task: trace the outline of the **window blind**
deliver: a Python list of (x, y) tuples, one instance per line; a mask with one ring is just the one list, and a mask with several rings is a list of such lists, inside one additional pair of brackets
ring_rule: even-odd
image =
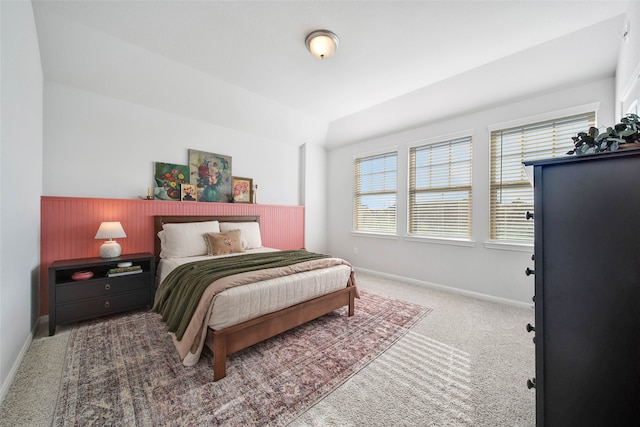
[(408, 230), (410, 234), (439, 237), (471, 237), (472, 175), (472, 161), (471, 136), (458, 139), (410, 148), (409, 153), (409, 213)]
[(358, 231), (386, 233), (397, 233), (397, 152), (392, 152), (374, 156), (359, 158), (355, 160), (354, 229)]
[(490, 236), (492, 240), (532, 242), (534, 237), (533, 222), (525, 219), (526, 211), (533, 211), (533, 188), (527, 178), (521, 162), (565, 155), (573, 146), (572, 136), (595, 125), (595, 112), (580, 114), (491, 132), (491, 174), (490, 207)]

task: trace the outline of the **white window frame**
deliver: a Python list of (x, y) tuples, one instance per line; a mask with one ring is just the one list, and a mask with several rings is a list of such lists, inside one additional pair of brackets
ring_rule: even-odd
[[(473, 246), (476, 244), (472, 239), (473, 221), (473, 215), (472, 211), (473, 203), (473, 177), (472, 173), (473, 157), (473, 129), (469, 129), (436, 137), (419, 140), (407, 144), (407, 227), (405, 240), (412, 241), (423, 241), (433, 243), (451, 244), (462, 246)], [(469, 139), (470, 160), (469, 171), (469, 185), (459, 186), (454, 185), (445, 187), (439, 189), (445, 192), (465, 190), (468, 189), (469, 195), (468, 230), (468, 235), (464, 236), (440, 234), (427, 234), (411, 232), (411, 218), (412, 214), (411, 205), (412, 194), (415, 192), (412, 189), (412, 177), (413, 173), (411, 161), (411, 154), (412, 150), (425, 147), (442, 145), (464, 139)], [(429, 190), (423, 189), (421, 193), (429, 192)]]
[[(399, 163), (398, 146), (393, 146), (382, 149), (359, 154), (353, 156), (353, 171), (354, 175), (352, 209), (352, 235), (357, 236), (366, 236), (388, 238), (397, 238), (398, 222), (398, 174), (400, 166)], [(395, 198), (395, 208), (394, 231), (370, 230), (360, 230), (356, 229), (358, 212), (357, 208), (358, 190), (357, 162), (362, 160), (385, 156), (386, 155), (395, 155), (396, 160), (395, 183), (396, 181), (395, 191), (384, 191), (388, 194), (394, 194)], [(378, 193), (369, 193), (373, 195)]]
[[(530, 252), (533, 246), (533, 241), (521, 240), (505, 240), (493, 239), (491, 236), (493, 224), (491, 223), (493, 216), (491, 210), (492, 179), (491, 176), (493, 168), (492, 148), (492, 134), (497, 131), (501, 131), (521, 127), (525, 127), (539, 123), (572, 116), (591, 113), (595, 113), (595, 122), (597, 125), (597, 114), (601, 103), (597, 102), (560, 110), (559, 110), (515, 120), (498, 123), (488, 126), (489, 136), (489, 142), (488, 146), (489, 154), (488, 158), (489, 162), (489, 210), (489, 239), (484, 242), (484, 246), (491, 249), (523, 251)], [(573, 144), (569, 138), (567, 141), (567, 151), (572, 148)], [(533, 186), (531, 186), (531, 191), (533, 194)]]

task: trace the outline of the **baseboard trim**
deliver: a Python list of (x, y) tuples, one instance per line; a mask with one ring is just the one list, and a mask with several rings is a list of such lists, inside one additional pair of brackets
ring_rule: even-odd
[(0, 403), (4, 402), (5, 398), (21, 364), (26, 356), (35, 335), (42, 323), (48, 323), (48, 315), (46, 316), (41, 316), (34, 325), (31, 331), (21, 349), (9, 373), (0, 390)]
[(402, 276), (395, 275), (367, 269), (364, 268), (354, 267), (354, 270), (380, 277), (404, 282), (427, 287), (458, 294), (477, 299), (499, 303), (522, 308), (534, 308), (534, 303), (530, 304), (518, 301), (470, 291), (465, 290), (424, 281)]

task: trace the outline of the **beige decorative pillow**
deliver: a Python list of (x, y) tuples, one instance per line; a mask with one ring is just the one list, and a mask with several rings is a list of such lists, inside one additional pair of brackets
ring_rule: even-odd
[(221, 222), (219, 226), (222, 233), (238, 229), (242, 232), (243, 249), (250, 249), (261, 248), (262, 246), (260, 227), (259, 222)]
[(205, 239), (208, 250), (208, 255), (220, 255), (244, 252), (241, 240), (241, 230), (233, 230), (225, 233), (209, 233), (205, 234)]
[(219, 221), (206, 221), (204, 222), (180, 223), (169, 223), (163, 225), (163, 229), (158, 233), (161, 243), (161, 249), (160, 258), (178, 258), (207, 255), (207, 247), (203, 239), (204, 233), (216, 233), (220, 232)]

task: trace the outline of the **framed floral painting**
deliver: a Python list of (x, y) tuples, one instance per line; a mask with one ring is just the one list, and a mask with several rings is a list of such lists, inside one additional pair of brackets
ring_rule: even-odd
[(197, 193), (197, 201), (208, 202), (233, 202), (231, 164), (231, 157), (223, 155), (189, 149), (189, 161), (190, 183), (196, 185)]
[(251, 178), (233, 177), (233, 201), (236, 203), (253, 203), (253, 181)]
[(154, 167), (155, 170), (154, 177), (155, 186), (154, 191), (154, 198), (162, 200), (179, 201), (181, 200), (181, 185), (189, 183), (189, 167), (186, 165), (181, 165), (169, 163), (155, 162)]
[(196, 185), (192, 184), (182, 184), (181, 187), (181, 201), (188, 201), (193, 202), (197, 201), (197, 189)]

